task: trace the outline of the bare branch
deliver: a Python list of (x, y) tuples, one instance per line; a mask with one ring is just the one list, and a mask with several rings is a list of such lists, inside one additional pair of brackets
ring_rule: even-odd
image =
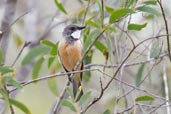
[[(144, 89), (139, 88), (128, 83), (117, 78), (114, 79), (117, 81), (118, 81), (127, 86), (135, 89), (143, 92), (156, 98), (161, 99), (161, 100), (166, 101), (166, 99), (164, 98), (154, 94)], [(112, 76), (98, 69), (97, 71), (111, 78), (112, 78)]]
[(87, 6), (85, 13), (83, 18), (82, 25), (84, 25), (88, 11), (90, 5), (90, 1), (92, 0), (89, 0)]
[[(165, 97), (167, 101), (169, 101), (169, 92), (168, 81), (166, 69), (166, 63), (164, 60), (163, 67), (163, 79), (164, 87)], [(165, 104), (169, 107), (167, 107), (166, 106), (167, 114), (170, 114), (171, 111), (169, 106), (169, 102), (165, 102), (167, 103)]]
[(63, 89), (59, 98), (57, 98), (54, 109), (53, 110), (53, 114), (57, 114), (58, 109), (59, 111), (59, 106), (64, 97), (64, 96), (66, 92), (66, 87), (70, 85), (70, 81), (68, 79)]
[(156, 110), (163, 106), (166, 102), (165, 102), (161, 104), (150, 112), (149, 114), (153, 114)]
[(104, 19), (104, 0), (101, 0), (101, 9), (102, 9), (101, 13), (101, 17), (102, 29), (103, 27), (104, 21), (103, 23)]
[[(10, 25), (13, 19), (15, 13), (17, 0), (6, 0), (4, 15), (3, 17), (1, 26), (0, 31), (1, 31), (0, 34), (0, 46), (2, 50), (3, 54), (3, 63), (5, 63), (7, 50), (10, 37), (9, 38), (10, 34), (10, 30), (5, 31), (5, 32), (3, 31), (7, 29), (5, 28), (10, 28)], [(6, 101), (1, 101), (0, 103), (1, 111), (5, 110), (5, 108), (6, 104), (4, 102)], [(15, 114), (13, 108), (11, 104), (10, 105), (10, 110), (11, 114)], [(8, 89), (7, 90), (6, 85), (4, 85), (5, 90), (8, 92)], [(8, 97), (10, 98), (9, 93), (8, 93)]]
[(16, 57), (14, 61), (11, 65), (13, 67), (21, 55), (23, 51), (25, 48), (26, 47), (32, 42), (25, 42), (23, 46)]
[[(128, 54), (124, 59), (121, 64), (117, 67), (116, 71), (110, 80), (103, 89), (103, 91), (104, 91), (108, 88), (111, 83), (115, 78), (122, 67), (131, 55), (137, 47), (138, 47), (145, 42), (154, 38), (155, 38), (157, 37), (152, 37), (147, 39), (146, 39), (140, 42), (136, 45), (135, 46)], [(80, 112), (82, 114), (86, 112), (90, 107), (100, 100), (103, 95), (103, 93), (105, 92), (101, 92), (99, 96), (88, 105), (85, 109)], [(147, 75), (141, 83), (146, 79), (148, 75)], [(154, 66), (153, 64), (153, 66), (152, 69)], [(133, 88), (132, 90), (134, 90)]]
[[(23, 87), (32, 83), (33, 83), (45, 80), (56, 77), (61, 76), (69, 75), (77, 73), (83, 72), (96, 71), (98, 69), (87, 69), (83, 70), (75, 71), (64, 73), (59, 73), (46, 76), (43, 76), (43, 77), (32, 80), (25, 82), (21, 82), (21, 83)], [(10, 92), (10, 93), (15, 91), (19, 88), (14, 88), (16, 89), (12, 89)]]
[(167, 36), (166, 35), (167, 39), (167, 48), (169, 55), (169, 59), (171, 63), (171, 59), (170, 46), (170, 41), (169, 37), (168, 33), (169, 35), (169, 30), (167, 20), (165, 14), (164, 9), (162, 5), (162, 0), (157, 0), (158, 3), (160, 7), (162, 14), (165, 25), (165, 29)]
[(133, 105), (129, 107), (121, 112), (116, 113), (119, 114), (124, 114), (124, 113), (129, 111), (133, 109), (135, 106), (136, 105)]

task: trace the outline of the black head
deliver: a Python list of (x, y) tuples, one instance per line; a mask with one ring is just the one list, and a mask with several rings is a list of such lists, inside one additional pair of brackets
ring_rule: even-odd
[(66, 39), (68, 37), (72, 37), (74, 39), (79, 39), (79, 31), (81, 34), (81, 30), (85, 28), (85, 26), (69, 25), (65, 27), (63, 33), (63, 35)]

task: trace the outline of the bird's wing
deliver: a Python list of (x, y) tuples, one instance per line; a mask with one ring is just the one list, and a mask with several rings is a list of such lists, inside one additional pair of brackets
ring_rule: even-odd
[(64, 66), (62, 62), (61, 63), (61, 59), (60, 54), (58, 49), (58, 59), (62, 66), (66, 72), (69, 72)]

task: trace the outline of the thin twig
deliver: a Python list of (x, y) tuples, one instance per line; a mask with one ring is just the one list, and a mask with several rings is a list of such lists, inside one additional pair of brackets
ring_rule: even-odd
[(26, 47), (32, 42), (25, 42), (23, 46), (19, 52), (15, 59), (11, 65), (13, 67), (21, 55), (23, 51), (25, 48)]
[(92, 0), (89, 0), (87, 6), (85, 13), (83, 18), (82, 25), (84, 25), (88, 11), (90, 5), (90, 1)]
[(156, 110), (163, 106), (166, 102), (165, 102), (161, 104), (150, 112), (149, 114), (153, 114)]
[[(145, 42), (154, 38), (155, 38), (157, 37), (153, 37), (146, 39), (140, 42), (136, 45), (135, 46), (128, 54), (122, 62), (118, 67), (116, 70), (116, 71), (113, 76), (103, 89), (103, 91), (104, 91), (108, 88), (111, 83), (115, 78), (122, 67), (128, 59), (132, 54), (137, 47), (138, 47)], [(101, 92), (99, 96), (100, 97), (98, 97), (89, 104), (85, 109), (80, 111), (81, 114), (85, 113), (90, 107), (100, 100), (103, 95), (104, 92)]]
[(101, 7), (102, 11), (101, 12), (101, 21), (102, 27), (103, 29), (104, 19), (104, 2), (105, 1), (101, 0)]
[(23, 17), (32, 11), (32, 9), (31, 9), (27, 11), (22, 14), (13, 21), (10, 25), (10, 27), (5, 29), (5, 31), (11, 27), (18, 21)]
[[(5, 28), (3, 29), (5, 30), (0, 31), (0, 36), (2, 34), (11, 28), (16, 22), (29, 13), (30, 13), (31, 10), (24, 12), (23, 14), (18, 17), (11, 23), (10, 24), (10, 25)], [(1, 40), (1, 36), (0, 38)]]
[(55, 107), (53, 109), (53, 114), (57, 114), (57, 113), (60, 103), (64, 97), (64, 96), (66, 92), (66, 87), (70, 85), (70, 81), (68, 79), (63, 89), (59, 98), (57, 98), (55, 105)]
[[(69, 72), (65, 73), (67, 72), (63, 73), (59, 73), (46, 76), (43, 76), (43, 77), (32, 80), (25, 82), (21, 82), (22, 86), (23, 87), (33, 83), (45, 80), (56, 77), (62, 76), (69, 75), (77, 73), (83, 72), (96, 71), (98, 69), (86, 69), (82, 70)], [(10, 93), (15, 91), (19, 88), (14, 88), (16, 89), (12, 89), (10, 92)]]
[(117, 114), (124, 114), (124, 113), (129, 111), (133, 109), (135, 106), (136, 105), (133, 105), (129, 107), (121, 112), (117, 112)]
[[(89, 46), (85, 52), (83, 56), (80, 61), (78, 61), (73, 70), (73, 71), (77, 71), (76, 70), (80, 65), (87, 55), (89, 51), (93, 46), (95, 43), (105, 31), (107, 29), (102, 30), (102, 31), (95, 39)], [(60, 105), (59, 104), (61, 103), (62, 99), (60, 101), (59, 99), (57, 103), (56, 101), (56, 103), (57, 108), (56, 106), (54, 110), (60, 109), (59, 108)], [(61, 96), (62, 94), (63, 96), (66, 91), (66, 89), (64, 89), (64, 90), (61, 94)], [(71, 74), (70, 77), (71, 77), (75, 74)], [(66, 88), (66, 87), (67, 86), (63, 87)], [(63, 98), (62, 96), (61, 98)]]
[[(11, 114), (15, 114), (13, 107), (11, 103), (9, 103), (9, 107)], [(5, 84), (4, 87), (5, 91), (8, 93), (7, 97), (8, 95), (8, 99), (10, 99), (9, 91), (6, 86)]]
[[(43, 77), (39, 78), (25, 82), (23, 82), (21, 83), (23, 87), (33, 83), (42, 81), (52, 78), (56, 77), (61, 76), (69, 75), (73, 73), (73, 74), (83, 72), (97, 71), (111, 78), (112, 78), (112, 76), (104, 72), (99, 69), (84, 69), (86, 70), (75, 71), (64, 73), (59, 73), (51, 75), (45, 76), (41, 76)], [(166, 99), (162, 97), (156, 95), (147, 91), (148, 90), (141, 89), (132, 85), (117, 78), (115, 78), (115, 80), (120, 82), (127, 86), (143, 92), (156, 98), (158, 98), (162, 100), (166, 101)], [(19, 88), (14, 88), (16, 89), (11, 90), (10, 93), (18, 89)], [(8, 86), (10, 86), (9, 84)]]
[(131, 55), (135, 49), (136, 48), (133, 48), (123, 61), (118, 67), (116, 71), (112, 77), (103, 89), (103, 91), (101, 91), (100, 95), (88, 105), (85, 109), (80, 112), (81, 114), (85, 113), (88, 109), (98, 101), (100, 100), (103, 95), (104, 91), (108, 88), (111, 83), (115, 78), (123, 65), (126, 61)]
[[(95, 39), (92, 43), (87, 49), (84, 54), (81, 60), (79, 61), (78, 61), (73, 70), (74, 71), (78, 68), (87, 55), (89, 51), (93, 46), (95, 43), (105, 31), (107, 29), (104, 29)], [(56, 112), (59, 107), (59, 105), (61, 102), (63, 97), (61, 96), (61, 97), (61, 99), (56, 102), (55, 106), (56, 106), (53, 111)], [(84, 16), (83, 23), (85, 22), (86, 17), (90, 3), (90, 0), (89, 0), (87, 8), (86, 13)], [(62, 95), (65, 95), (63, 94), (67, 91), (66, 90), (65, 88), (64, 91), (62, 91), (61, 95)], [(74, 76), (73, 75), (72, 73), (70, 77)], [(66, 87), (67, 86), (63, 87), (66, 88)]]
[[(156, 98), (166, 101), (166, 99), (162, 97), (159, 96), (147, 91), (147, 90), (142, 89), (132, 85), (124, 81), (117, 78), (114, 79), (117, 81), (118, 81), (127, 86), (135, 89), (143, 92)], [(112, 76), (98, 69), (97, 71), (111, 78), (112, 78)]]
[(165, 25), (165, 29), (167, 36), (166, 35), (167, 39), (167, 48), (169, 55), (169, 59), (171, 63), (171, 59), (170, 46), (170, 41), (169, 37), (168, 33), (169, 35), (169, 30), (167, 20), (165, 14), (164, 9), (162, 5), (162, 0), (157, 0), (158, 3), (160, 7), (164, 21)]
[[(158, 62), (156, 60), (155, 62), (150, 70), (146, 75), (141, 81), (138, 85), (139, 86), (143, 83), (152, 71), (154, 68), (157, 63), (158, 65)], [(131, 93), (131, 92), (135, 90), (136, 89), (133, 89), (127, 92), (127, 93), (120, 97), (120, 99), (126, 96)], [(161, 54), (162, 49), (161, 47), (160, 52)], [(159, 54), (157, 58), (159, 58), (160, 54)]]
[[(162, 59), (163, 57), (168, 56), (169, 53), (164, 53), (160, 55), (158, 56), (160, 57), (150, 59), (148, 60), (143, 61), (134, 63), (126, 64), (125, 63), (125, 67), (129, 67), (142, 64), (149, 63), (158, 59)], [(100, 67), (115, 68), (116, 66), (116, 68), (120, 65), (113, 65), (99, 64), (88, 64), (84, 66), (84, 68), (95, 67), (96, 66)], [(150, 37), (142, 41), (142, 43), (148, 41), (148, 40), (152, 40), (154, 38), (162, 38), (164, 36), (168, 36), (166, 35), (158, 35), (154, 37)], [(170, 33), (169, 35), (171, 35)]]
[[(164, 60), (163, 69), (163, 78), (164, 88), (165, 96), (166, 100), (169, 100), (169, 91), (168, 82), (166, 68), (166, 63)], [(171, 111), (170, 108), (171, 107), (167, 107), (166, 106), (167, 114), (170, 114)], [(166, 102), (166, 105), (168, 106), (169, 104), (169, 102)]]

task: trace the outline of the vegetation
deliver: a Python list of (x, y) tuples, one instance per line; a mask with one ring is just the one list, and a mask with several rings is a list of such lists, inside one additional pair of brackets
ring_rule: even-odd
[[(170, 101), (170, 74), (171, 69), (170, 36), (170, 6), (171, 0), (71, 0), (37, 1), (31, 0), (27, 1), (11, 0), (6, 0), (6, 2), (0, 0), (0, 12), (3, 14), (0, 19), (1, 26), (0, 31), (0, 95), (0, 114), (88, 114), (151, 114), (162, 113), (171, 114)], [(69, 24), (85, 25), (86, 29), (82, 33), (82, 40), (84, 48), (82, 52), (82, 59), (75, 67), (72, 72), (65, 73), (58, 59), (58, 41), (62, 39), (62, 28)], [(78, 88), (78, 95), (82, 88), (85, 93), (77, 103), (70, 86), (70, 82), (67, 77), (67, 73), (72, 75), (77, 72), (83, 72), (83, 87)], [(80, 71), (75, 70), (83, 60), (84, 64), (84, 69)]]

